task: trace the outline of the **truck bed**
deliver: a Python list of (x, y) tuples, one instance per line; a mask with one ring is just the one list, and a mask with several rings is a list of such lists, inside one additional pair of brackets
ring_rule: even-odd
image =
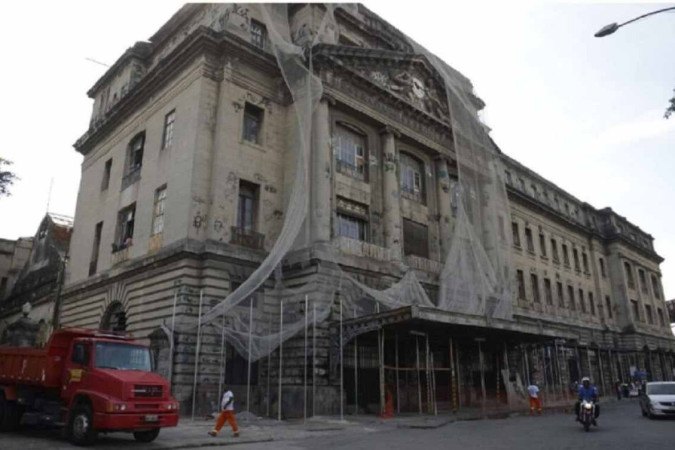
[(55, 355), (50, 355), (43, 349), (26, 348), (4, 347), (0, 347), (0, 384), (10, 385), (17, 384), (39, 386), (49, 388), (58, 388), (60, 385), (60, 380), (62, 364), (61, 356)]

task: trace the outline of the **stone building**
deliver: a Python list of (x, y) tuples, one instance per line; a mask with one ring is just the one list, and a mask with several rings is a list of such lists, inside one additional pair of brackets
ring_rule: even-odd
[(16, 240), (0, 239), (0, 302), (9, 295), (18, 275), (28, 258), (32, 245), (32, 238), (19, 238)]
[[(271, 252), (284, 227), (293, 181), (293, 100), (274, 52), (275, 20), (287, 21), (289, 38), (304, 51), (308, 66), (321, 81), (323, 94), (311, 117), (308, 216), (281, 264), (242, 308), (251, 310), (259, 334), (280, 305), (263, 292), (279, 282), (298, 287), (346, 272), (371, 288), (383, 290), (412, 272), (432, 300), (437, 295), (457, 216), (451, 190), (458, 177), (457, 157), (444, 83), (427, 56), (417, 53), (411, 40), (362, 5), (335, 8), (326, 27), (326, 8), (320, 4), (288, 6), (287, 17), (265, 14), (255, 5), (188, 4), (147, 41), (134, 44), (87, 92), (94, 102), (90, 127), (74, 146), (84, 157), (61, 321), (66, 325), (126, 329), (150, 341), (156, 350), (159, 370), (169, 376), (186, 412), (195, 388), (197, 409), (207, 411), (216, 404), (222, 376), (258, 414), (302, 415), (307, 376), (312, 386), (310, 414), (334, 413), (340, 410), (377, 412), (391, 396), (400, 411), (428, 411), (480, 405), (519, 405), (524, 384), (535, 379), (546, 385), (546, 393), (564, 402), (568, 384), (589, 373), (604, 390), (640, 369), (654, 379), (673, 379), (675, 342), (667, 322), (659, 263), (651, 236), (608, 208), (597, 210), (510, 158), (494, 145), (501, 183), (505, 183), (511, 217), (499, 225), (513, 268), (512, 315), (506, 320), (412, 305), (338, 319), (337, 302), (328, 320), (311, 328), (312, 352), (308, 368), (302, 331), (283, 344), (283, 360), (278, 349), (249, 365), (229, 340), (223, 354), (218, 326), (204, 330), (197, 353), (197, 321), (202, 307), (209, 309), (241, 285)], [(468, 79), (453, 71), (454, 79), (479, 110), (482, 106)]]
[[(40, 335), (35, 339), (38, 344), (44, 344), (52, 325), (53, 310), (56, 299), (64, 283), (64, 273), (73, 226), (73, 218), (53, 213), (47, 213), (42, 219), (34, 236), (29, 239), (23, 238), (18, 241), (24, 241), (28, 243), (25, 247), (25, 253), (15, 271), (15, 277), (4, 299), (0, 300), (0, 336), (6, 327), (25, 318), (34, 322), (39, 325)], [(22, 311), (27, 303), (29, 305), (28, 312)]]

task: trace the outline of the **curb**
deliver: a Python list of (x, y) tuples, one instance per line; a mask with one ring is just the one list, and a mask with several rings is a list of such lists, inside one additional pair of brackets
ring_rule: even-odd
[(198, 439), (191, 441), (184, 441), (171, 444), (154, 447), (152, 449), (161, 450), (168, 450), (210, 447), (215, 447), (237, 445), (270, 442), (274, 440), (270, 435), (265, 437), (246, 439), (237, 438), (232, 440), (228, 439), (228, 440), (214, 438), (211, 440), (206, 440)]

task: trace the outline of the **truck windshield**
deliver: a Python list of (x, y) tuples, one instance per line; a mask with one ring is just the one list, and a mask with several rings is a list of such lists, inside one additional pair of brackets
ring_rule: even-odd
[(97, 342), (95, 352), (95, 367), (122, 370), (129, 370), (152, 371), (149, 348), (141, 346), (118, 343), (102, 342)]

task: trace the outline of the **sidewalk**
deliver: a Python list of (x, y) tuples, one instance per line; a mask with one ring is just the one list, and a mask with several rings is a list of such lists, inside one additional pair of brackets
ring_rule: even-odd
[[(234, 438), (227, 424), (216, 438), (206, 434), (212, 429), (215, 419), (198, 418), (193, 421), (188, 417), (181, 418), (178, 427), (163, 429), (156, 441), (150, 444), (143, 444), (143, 448), (156, 450), (165, 449), (180, 449), (225, 446), (276, 441), (299, 440), (314, 437), (347, 433), (354, 434), (363, 434), (400, 428), (435, 429), (457, 421), (489, 419), (501, 419), (530, 414), (527, 406), (517, 409), (489, 408), (484, 411), (480, 408), (463, 408), (455, 414), (445, 412), (434, 415), (409, 413), (396, 416), (390, 419), (384, 419), (371, 415), (345, 415), (345, 420), (332, 416), (324, 416), (309, 418), (305, 421), (301, 419), (294, 419), (279, 421), (267, 418), (242, 415), (237, 418), (240, 429), (240, 437)], [(544, 404), (544, 414), (568, 413), (573, 405), (566, 401)], [(602, 403), (613, 403), (617, 400), (604, 397)]]

